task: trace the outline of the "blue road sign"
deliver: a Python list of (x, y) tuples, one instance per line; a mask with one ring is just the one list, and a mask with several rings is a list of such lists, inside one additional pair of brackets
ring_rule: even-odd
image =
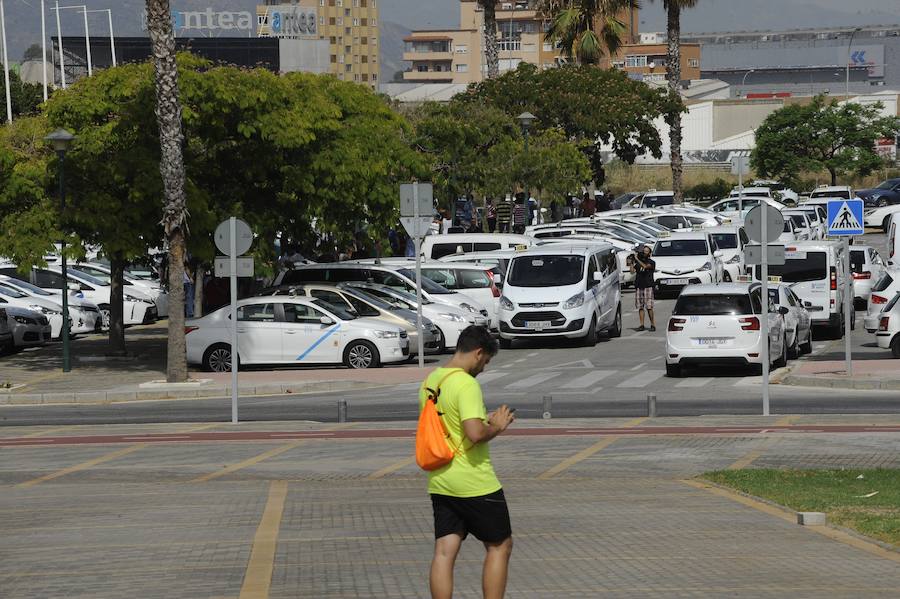
[(864, 204), (863, 199), (838, 199), (828, 201), (827, 209), (828, 215), (828, 235), (833, 236), (847, 236), (862, 235), (865, 233), (863, 216)]

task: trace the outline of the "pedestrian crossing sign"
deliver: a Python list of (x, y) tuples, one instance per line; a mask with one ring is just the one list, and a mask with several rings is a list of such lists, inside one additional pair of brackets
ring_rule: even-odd
[(862, 199), (838, 199), (834, 200), (829, 200), (827, 207), (828, 217), (828, 235), (835, 236), (845, 236), (862, 235), (865, 233), (863, 217), (864, 204)]

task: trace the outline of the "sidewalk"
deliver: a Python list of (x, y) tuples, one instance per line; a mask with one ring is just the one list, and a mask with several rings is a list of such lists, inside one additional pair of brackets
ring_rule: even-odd
[[(149, 325), (129, 328), (126, 334), (129, 356), (107, 356), (108, 346), (106, 335), (94, 335), (74, 340), (71, 347), (71, 373), (62, 373), (62, 346), (57, 343), (0, 358), (0, 404), (100, 403), (145, 400), (229, 397), (231, 392), (231, 373), (189, 372), (190, 383), (171, 384), (165, 383), (166, 323)], [(242, 396), (288, 394), (362, 389), (422, 381), (423, 375), (415, 363), (368, 370), (352, 370), (341, 367), (282, 368), (277, 370), (241, 371), (238, 387)], [(426, 356), (426, 371), (436, 365), (437, 358)]]
[(900, 360), (892, 359), (877, 359), (873, 360), (854, 360), (852, 365), (853, 375), (849, 377), (846, 374), (846, 363), (842, 361), (811, 361), (798, 363), (791, 373), (781, 380), (781, 384), (798, 386), (866, 390), (900, 390)]

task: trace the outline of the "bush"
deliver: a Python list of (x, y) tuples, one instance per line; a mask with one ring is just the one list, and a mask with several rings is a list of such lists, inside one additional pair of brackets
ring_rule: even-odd
[(727, 197), (732, 189), (732, 184), (719, 177), (712, 182), (704, 182), (685, 189), (685, 197), (693, 199), (700, 202), (712, 202)]

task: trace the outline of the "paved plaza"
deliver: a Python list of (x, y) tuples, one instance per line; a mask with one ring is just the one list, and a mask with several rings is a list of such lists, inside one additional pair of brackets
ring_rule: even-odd
[[(254, 423), (238, 425), (245, 440), (216, 440), (215, 433), (236, 431), (228, 424), (0, 428), (0, 587), (3, 598), (254, 598), (425, 597), (432, 542), (431, 513), (423, 476), (410, 461), (412, 422), (375, 424)], [(510, 502), (515, 542), (508, 596), (512, 598), (615, 597), (891, 597), (900, 586), (900, 554), (849, 535), (795, 525), (788, 514), (726, 494), (690, 479), (704, 471), (734, 467), (900, 467), (900, 432), (865, 432), (864, 425), (900, 426), (898, 417), (723, 417), (619, 420), (523, 421), (514, 425), (527, 434), (499, 438), (493, 445), (493, 457)], [(458, 597), (480, 597), (481, 546), (471, 538), (462, 550), (456, 580)], [(115, 442), (91, 443), (95, 435), (116, 435)], [(835, 432), (828, 425), (853, 425), (856, 432)], [(653, 428), (666, 426), (666, 434), (654, 434)]]

